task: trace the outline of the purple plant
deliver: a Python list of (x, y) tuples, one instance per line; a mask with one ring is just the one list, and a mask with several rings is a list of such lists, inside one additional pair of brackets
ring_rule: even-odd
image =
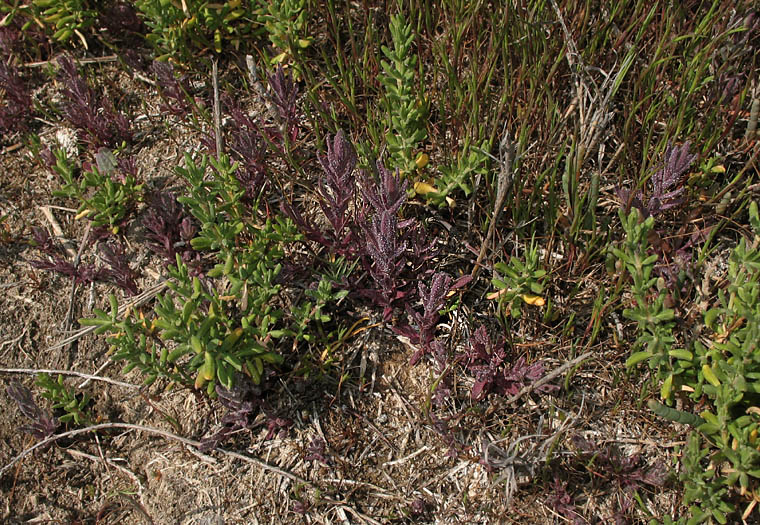
[(435, 413), (431, 412), (430, 417), (433, 424), (433, 428), (447, 446), (448, 448), (446, 456), (453, 459), (458, 457), (457, 447), (459, 443), (456, 438), (452, 429), (447, 422), (451, 419), (451, 417), (445, 418), (438, 418)]
[(683, 202), (680, 197), (685, 189), (680, 185), (682, 181), (682, 176), (696, 159), (698, 155), (689, 153), (690, 144), (687, 140), (680, 148), (670, 146), (666, 149), (664, 162), (660, 169), (653, 174), (651, 180), (653, 188), (647, 208), (651, 215), (655, 216)]
[(111, 101), (103, 97), (99, 97), (80, 75), (74, 62), (69, 56), (63, 56), (58, 62), (61, 68), (60, 74), (64, 87), (62, 110), (65, 119), (83, 134), (83, 140), (96, 146), (104, 145), (114, 147), (124, 140), (131, 141), (131, 133), (128, 119), (121, 113), (116, 111)]
[(577, 511), (573, 496), (567, 492), (567, 483), (555, 477), (552, 487), (552, 491), (547, 498), (546, 503), (551, 508), (557, 513), (574, 525), (584, 525), (586, 522)]
[(132, 4), (127, 2), (117, 1), (110, 5), (100, 17), (100, 21), (107, 30), (109, 35), (121, 38), (130, 38), (140, 36), (144, 33), (144, 27), (142, 22)]
[(226, 97), (225, 104), (232, 117), (235, 127), (228, 132), (228, 142), (232, 152), (233, 159), (240, 162), (241, 168), (236, 171), (235, 175), (245, 191), (245, 197), (250, 202), (255, 202), (258, 197), (263, 190), (267, 175), (266, 155), (267, 151), (267, 144), (260, 134), (259, 127), (242, 109), (232, 97)]
[(639, 454), (626, 455), (613, 446), (601, 447), (590, 441), (578, 435), (574, 435), (571, 440), (579, 452), (579, 459), (585, 462), (592, 473), (614, 482), (624, 495), (623, 508), (624, 513), (632, 503), (633, 493), (644, 485), (653, 486), (662, 486), (666, 478), (666, 472), (661, 468), (647, 468)]
[(451, 396), (453, 389), (452, 364), (449, 359), (449, 353), (445, 345), (441, 342), (436, 340), (431, 343), (430, 348), (435, 364), (435, 373), (438, 378), (433, 395), (433, 404), (438, 407), (442, 406), (448, 401)]
[(109, 267), (99, 269), (97, 273), (97, 280), (109, 282), (124, 290), (130, 295), (137, 295), (138, 289), (135, 279), (137, 275), (130, 267), (122, 244), (118, 242), (99, 243), (102, 258)]
[(153, 61), (150, 68), (156, 79), (162, 101), (161, 110), (178, 117), (183, 117), (192, 111), (187, 99), (188, 87), (184, 77), (177, 78), (174, 71), (174, 67), (170, 63), (161, 61)]
[[(73, 279), (75, 284), (88, 284), (94, 282), (100, 282), (113, 284), (121, 288), (131, 295), (137, 294), (137, 286), (135, 282), (135, 274), (129, 266), (121, 244), (100, 244), (102, 257), (107, 266), (98, 267), (93, 264), (73, 264), (64, 258), (64, 252), (45, 229), (39, 228), (33, 228), (33, 237), (35, 245), (43, 254), (48, 255), (48, 259), (38, 259), (29, 261), (32, 266), (39, 269), (57, 272)], [(90, 240), (94, 245), (99, 239), (91, 235)]]
[(363, 216), (373, 213), (371, 220), (362, 222), (364, 238), (362, 259), (365, 267), (375, 283), (375, 289), (366, 292), (377, 304), (383, 307), (383, 318), (387, 321), (391, 319), (394, 302), (405, 297), (409, 292), (402, 290), (406, 283), (402, 276), (402, 272), (407, 262), (407, 241), (408, 231), (416, 226), (414, 219), (399, 220), (397, 216), (399, 210), (406, 201), (407, 180), (402, 181), (399, 173), (395, 176), (378, 161), (377, 168), (381, 179), (377, 182), (371, 178), (364, 178), (362, 189), (365, 200), (370, 204), (369, 208), (364, 210)]
[(293, 143), (298, 139), (298, 127), (300, 123), (298, 116), (297, 100), (299, 91), (296, 83), (290, 74), (286, 74), (281, 66), (278, 66), (274, 73), (268, 75), (268, 83), (272, 91), (271, 98), (277, 111), (279, 118), (283, 124), (285, 133), (287, 133), (289, 142)]
[(2, 60), (0, 60), (0, 90), (4, 91), (5, 104), (0, 107), (0, 130), (6, 132), (23, 130), (25, 127), (25, 120), (30, 112), (32, 105), (32, 99), (26, 87), (17, 72)]
[(400, 226), (396, 215), (388, 211), (384, 211), (377, 214), (369, 225), (364, 230), (367, 254), (369, 263), (365, 264), (377, 287), (373, 295), (375, 300), (383, 307), (383, 319), (390, 320), (393, 310), (392, 306), (395, 300), (403, 298), (406, 293), (400, 290), (404, 282), (399, 278), (406, 262), (404, 255), (408, 244), (401, 239), (399, 232)]
[(398, 169), (395, 175), (389, 170), (379, 161), (376, 164), (379, 177), (379, 182), (367, 176), (363, 181), (362, 189), (364, 197), (374, 210), (377, 215), (386, 212), (396, 215), (407, 199), (408, 180), (402, 180)]
[(418, 351), (412, 356), (410, 364), (414, 365), (426, 353), (430, 352), (435, 335), (435, 331), (440, 317), (439, 311), (445, 307), (449, 292), (464, 286), (472, 280), (471, 275), (466, 275), (453, 282), (451, 277), (442, 271), (433, 275), (429, 288), (424, 282), (418, 282), (418, 289), (423, 308), (422, 314), (407, 306), (407, 311), (414, 326), (405, 326), (394, 328), (397, 333), (407, 336), (412, 344), (420, 345)]
[[(5, 57), (11, 57), (15, 52), (19, 42), (21, 31), (12, 21), (11, 25), (0, 25), (0, 56)], [(1, 61), (5, 63), (5, 60)]]
[(97, 275), (97, 271), (94, 265), (80, 264), (76, 266), (66, 260), (62, 249), (52, 238), (47, 230), (40, 228), (33, 228), (32, 234), (35, 245), (43, 253), (49, 256), (49, 260), (41, 259), (31, 260), (30, 263), (33, 267), (44, 270), (53, 271), (72, 278), (76, 284), (87, 284), (96, 280)]
[(352, 145), (346, 138), (342, 130), (339, 130), (332, 142), (327, 141), (328, 152), (326, 156), (317, 156), (326, 176), (319, 185), (320, 206), (325, 216), (333, 228), (333, 247), (339, 253), (344, 252), (352, 242), (352, 235), (350, 228), (353, 222), (353, 218), (349, 216), (348, 208), (356, 193), (354, 171), (357, 161), (356, 154)]
[(328, 152), (326, 156), (317, 155), (326, 176), (321, 179), (317, 189), (319, 205), (332, 230), (323, 232), (318, 229), (287, 202), (283, 202), (282, 209), (298, 226), (308, 239), (322, 244), (333, 254), (355, 256), (359, 249), (356, 242), (355, 228), (356, 220), (349, 212), (349, 208), (356, 195), (356, 186), (354, 172), (357, 160), (354, 148), (341, 129), (332, 139), (327, 141)]
[(306, 454), (303, 461), (318, 461), (327, 466), (331, 465), (330, 459), (326, 457), (326, 442), (319, 435), (314, 435), (311, 440), (306, 450)]
[(216, 393), (221, 404), (227, 411), (221, 420), (222, 428), (216, 433), (201, 440), (200, 450), (204, 452), (212, 450), (217, 447), (234, 433), (242, 429), (252, 429), (255, 425), (255, 419), (261, 407), (261, 388), (255, 385), (246, 377), (239, 374), (232, 388), (228, 389), (218, 383), (216, 387)]
[(44, 439), (53, 434), (59, 425), (58, 420), (41, 409), (35, 402), (30, 390), (19, 383), (14, 382), (6, 388), (6, 392), (16, 403), (23, 415), (32, 421), (31, 425), (25, 425), (18, 428), (20, 430), (30, 434), (40, 440)]
[(168, 266), (176, 263), (176, 255), (179, 253), (183, 261), (189, 265), (191, 269), (196, 275), (200, 272), (201, 266), (200, 254), (190, 246), (190, 240), (195, 237), (197, 230), (192, 218), (185, 211), (183, 207), (177, 200), (175, 195), (169, 192), (154, 194), (149, 200), (149, 207), (143, 219), (143, 225), (147, 231), (146, 235), (149, 249), (164, 258), (164, 264)]
[(696, 159), (698, 155), (689, 153), (690, 142), (686, 141), (681, 147), (669, 145), (666, 149), (662, 166), (651, 176), (652, 190), (646, 206), (643, 202), (643, 195), (641, 191), (632, 192), (624, 188), (618, 188), (617, 192), (622, 206), (627, 208), (629, 205), (638, 208), (643, 217), (656, 216), (684, 202), (681, 196), (684, 191), (682, 184), (682, 176)]
[[(476, 401), (481, 400), (490, 393), (504, 396), (517, 394), (523, 387), (540, 379), (544, 374), (544, 365), (540, 361), (528, 366), (525, 356), (521, 356), (511, 367), (506, 364), (507, 355), (504, 346), (504, 338), (500, 337), (496, 344), (492, 344), (484, 326), (480, 326), (473, 334), (470, 341), (470, 348), (465, 357), (467, 361), (466, 367), (475, 377), (475, 383), (471, 392), (472, 399)], [(546, 384), (537, 388), (536, 392), (547, 393), (556, 390), (558, 386)]]
[(266, 414), (266, 421), (267, 433), (264, 438), (266, 441), (278, 436), (283, 438), (286, 434), (286, 429), (290, 428), (293, 424), (292, 419), (280, 417), (272, 414), (264, 408), (265, 416)]

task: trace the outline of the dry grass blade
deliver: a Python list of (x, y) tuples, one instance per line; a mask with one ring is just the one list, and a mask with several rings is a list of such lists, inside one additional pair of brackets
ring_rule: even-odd
[[(109, 429), (124, 429), (140, 431), (158, 435), (181, 443), (197, 450), (202, 445), (199, 441), (188, 439), (166, 431), (141, 425), (125, 423), (102, 423), (53, 435), (26, 449), (15, 457), (7, 464), (0, 469), (0, 477), (17, 463), (36, 450), (46, 446), (61, 439)], [(278, 467), (269, 464), (259, 459), (218, 448), (216, 450), (226, 455), (255, 465), (306, 486), (310, 486), (309, 482), (304, 479)]]
[(476, 261), (471, 274), (474, 277), (478, 272), (487, 250), (492, 241), (495, 231), (496, 225), (500, 219), (507, 193), (511, 187), (514, 179), (512, 171), (512, 162), (515, 149), (509, 137), (509, 132), (505, 126), (499, 149), (499, 160), (500, 168), (497, 180), (497, 190), (494, 208), (486, 237), (482, 244)]
[(136, 390), (140, 388), (139, 386), (109, 378), (75, 371), (52, 369), (32, 369), (10, 368), (0, 368), (0, 373), (37, 374), (48, 374), (73, 376), (91, 380), (99, 381), (108, 383), (125, 388)]
[[(168, 288), (168, 284), (164, 281), (146, 290), (137, 296), (119, 306), (118, 311), (118, 316), (123, 316), (126, 312), (132, 308), (143, 305)], [(75, 341), (96, 330), (98, 326), (88, 326), (77, 331), (70, 336), (46, 349), (48, 351), (61, 348)]]

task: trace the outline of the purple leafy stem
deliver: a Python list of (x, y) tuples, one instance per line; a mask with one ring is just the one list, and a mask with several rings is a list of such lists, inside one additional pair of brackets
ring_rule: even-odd
[(183, 117), (191, 111), (191, 107), (187, 100), (188, 86), (184, 77), (177, 78), (174, 71), (174, 67), (170, 63), (162, 61), (154, 61), (151, 65), (151, 70), (155, 76), (156, 80), (162, 100), (161, 109), (177, 117)]
[(618, 188), (617, 193), (623, 207), (630, 205), (638, 209), (643, 217), (656, 216), (670, 209), (679, 205), (683, 202), (681, 195), (685, 192), (682, 182), (682, 177), (699, 155), (689, 153), (691, 144), (688, 140), (681, 147), (668, 145), (665, 152), (663, 165), (651, 176), (652, 190), (646, 205), (645, 205), (642, 191), (637, 191), (632, 194), (631, 190), (624, 188)]
[(80, 75), (75, 64), (69, 56), (62, 56), (58, 62), (61, 68), (60, 76), (64, 86), (64, 101), (62, 105), (63, 115), (66, 120), (84, 134), (83, 140), (97, 146), (103, 145), (115, 147), (123, 140), (131, 141), (131, 134), (129, 120), (122, 114), (115, 109), (112, 102), (104, 97), (99, 97)]
[(430, 287), (422, 282), (418, 282), (418, 289), (423, 309), (421, 313), (407, 306), (407, 312), (415, 327), (405, 326), (393, 329), (399, 333), (407, 336), (413, 344), (419, 345), (419, 350), (411, 357), (410, 364), (414, 366), (425, 353), (432, 353), (431, 345), (434, 341), (435, 333), (440, 317), (439, 311), (445, 307), (448, 294), (452, 291), (468, 284), (473, 278), (469, 275), (462, 276), (454, 282), (448, 274), (439, 272), (432, 276)]
[(36, 438), (42, 440), (53, 434), (57, 428), (59, 424), (56, 418), (42, 410), (36, 403), (30, 390), (16, 381), (7, 386), (6, 392), (16, 403), (23, 415), (33, 422), (29, 425), (22, 425), (19, 429), (30, 434)]
[(25, 128), (25, 118), (30, 112), (32, 105), (32, 100), (30, 94), (16, 70), (11, 68), (4, 60), (0, 60), (0, 90), (4, 91), (5, 105), (0, 107), (0, 130), (21, 130)]
[[(505, 340), (501, 336), (496, 344), (492, 344), (484, 326), (480, 326), (472, 335), (470, 343), (470, 348), (466, 355), (467, 362), (466, 367), (476, 377), (471, 393), (472, 400), (480, 401), (490, 393), (504, 396), (515, 395), (525, 386), (538, 380), (543, 376), (545, 371), (543, 363), (538, 362), (528, 365), (525, 356), (521, 356), (510, 367), (506, 362), (507, 356), (504, 346)], [(558, 386), (546, 384), (536, 388), (535, 392), (546, 393), (556, 390)]]
[[(75, 284), (88, 284), (92, 282), (101, 282), (113, 284), (123, 289), (130, 295), (137, 295), (138, 289), (135, 280), (136, 274), (129, 266), (128, 260), (120, 243), (100, 243), (101, 256), (106, 265), (99, 267), (93, 264), (82, 264), (74, 265), (64, 257), (63, 251), (46, 230), (41, 228), (33, 228), (33, 238), (37, 248), (49, 258), (31, 260), (30, 263), (33, 267), (44, 270), (53, 271), (72, 278)], [(91, 242), (98, 242), (99, 234), (91, 235)]]

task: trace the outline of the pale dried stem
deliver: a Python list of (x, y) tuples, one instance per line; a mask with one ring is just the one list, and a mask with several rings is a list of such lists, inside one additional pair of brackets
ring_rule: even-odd
[(499, 148), (499, 156), (500, 169), (497, 181), (497, 190), (494, 208), (486, 237), (482, 244), (476, 261), (471, 274), (474, 278), (478, 272), (487, 250), (492, 242), (496, 226), (501, 216), (503, 209), (505, 199), (514, 179), (512, 172), (512, 164), (514, 152), (514, 146), (509, 138), (509, 134), (505, 123), (505, 127)]
[(139, 386), (105, 377), (75, 371), (52, 369), (33, 369), (11, 368), (0, 368), (0, 373), (28, 374), (33, 375), (44, 373), (45, 374), (57, 374), (78, 377), (86, 379), (89, 381), (95, 380), (104, 382), (129, 389), (138, 390)]
[[(168, 286), (167, 282), (163, 282), (157, 284), (130, 300), (119, 306), (117, 315), (121, 317), (130, 309), (134, 307), (139, 306), (147, 302), (166, 289)], [(81, 329), (65, 339), (47, 348), (46, 351), (57, 349), (63, 347), (72, 342), (77, 340), (86, 335), (95, 331), (98, 326), (89, 326)]]
[(215, 58), (212, 62), (212, 74), (213, 96), (213, 114), (215, 133), (215, 141), (217, 157), (219, 157), (223, 152), (223, 140), (221, 124), (221, 116), (218, 81), (218, 66), (217, 61)]
[[(199, 441), (188, 439), (166, 431), (141, 425), (126, 423), (104, 423), (56, 434), (42, 440), (20, 453), (7, 464), (0, 469), (0, 477), (17, 463), (39, 448), (44, 447), (61, 439), (108, 429), (124, 429), (140, 431), (158, 435), (171, 440), (176, 441), (197, 450), (201, 445)], [(215, 449), (226, 455), (258, 466), (297, 483), (307, 486), (312, 486), (309, 482), (294, 474), (255, 458), (219, 448)]]
[(510, 405), (512, 404), (528, 393), (548, 383), (561, 374), (577, 365), (594, 354), (594, 351), (587, 351), (574, 359), (562, 365), (540, 379), (525, 386), (516, 394), (507, 399), (506, 404)]
[(62, 229), (59, 223), (53, 214), (49, 206), (39, 206), (40, 211), (41, 211), (46, 219), (50, 224), (54, 234), (58, 240), (62, 243), (63, 247), (67, 254), (72, 260), (76, 258), (77, 252), (74, 247), (72, 241), (66, 238)]

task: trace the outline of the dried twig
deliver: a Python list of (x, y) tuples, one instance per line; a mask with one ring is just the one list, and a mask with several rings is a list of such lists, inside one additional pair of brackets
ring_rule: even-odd
[(34, 374), (38, 374), (42, 373), (49, 374), (58, 374), (79, 377), (89, 380), (93, 380), (105, 382), (118, 386), (134, 390), (138, 390), (140, 386), (100, 376), (73, 371), (52, 369), (34, 369), (12, 368), (0, 368), (0, 373)]
[[(118, 61), (118, 56), (114, 54), (102, 57), (81, 58), (76, 61), (81, 65), (90, 64), (97, 64), (110, 63)], [(20, 65), (20, 67), (31, 68), (46, 67), (55, 61), (48, 60), (46, 61), (41, 61), (25, 63)]]
[(565, 363), (540, 379), (523, 387), (519, 392), (506, 400), (506, 405), (511, 405), (526, 394), (546, 384), (569, 369), (575, 366), (591, 356), (595, 352), (591, 351), (587, 351), (574, 359)]
[[(20, 453), (7, 464), (0, 469), (0, 477), (17, 463), (37, 449), (44, 447), (60, 439), (71, 437), (107, 429), (126, 429), (146, 432), (164, 437), (181, 443), (197, 450), (202, 445), (199, 441), (188, 439), (166, 431), (141, 425), (126, 423), (104, 423), (56, 434), (42, 440)], [(259, 459), (218, 448), (216, 450), (226, 455), (255, 465), (306, 486), (312, 486), (308, 481), (280, 468), (269, 464)]]
[(138, 477), (131, 471), (108, 458), (95, 456), (75, 449), (66, 449), (67, 453), (75, 457), (82, 457), (90, 460), (96, 462), (102, 461), (126, 475), (136, 483), (138, 487), (138, 493), (141, 498), (144, 488)]
[(215, 133), (215, 137), (216, 153), (218, 158), (223, 152), (223, 140), (221, 124), (221, 115), (218, 82), (218, 66), (217, 61), (215, 58), (212, 62), (212, 73), (213, 95), (213, 114)]
[(500, 170), (497, 183), (497, 192), (491, 221), (471, 274), (474, 278), (480, 269), (481, 263), (485, 256), (486, 251), (491, 243), (495, 232), (495, 228), (500, 218), (506, 196), (513, 183), (512, 164), (514, 152), (514, 146), (509, 137), (509, 133), (505, 123), (505, 127), (499, 147), (499, 154)]
[[(64, 322), (64, 332), (68, 332), (71, 328), (73, 322), (74, 306), (75, 296), (77, 285), (76, 278), (72, 277), (71, 289), (69, 298), (69, 302), (66, 316)], [(81, 261), (81, 257), (88, 240), (92, 223), (88, 221), (84, 232), (83, 237), (73, 261), (74, 268), (78, 267)]]
[(259, 97), (265, 104), (270, 115), (275, 121), (280, 129), (284, 128), (282, 120), (269, 94), (263, 85), (258, 75), (258, 70), (252, 55), (246, 55), (246, 62), (248, 70), (250, 82)]
[(53, 214), (49, 206), (39, 206), (40, 211), (42, 212), (46, 219), (50, 224), (53, 231), (56, 237), (62, 244), (67, 254), (73, 261), (77, 256), (77, 251), (75, 250), (71, 241), (65, 237), (64, 233), (59, 223)]
[[(168, 286), (167, 282), (161, 282), (146, 290), (139, 295), (119, 306), (118, 311), (118, 316), (122, 316), (130, 309), (134, 307), (139, 306), (147, 302), (166, 289)], [(57, 349), (63, 347), (72, 342), (96, 330), (98, 326), (89, 326), (81, 329), (65, 339), (47, 348), (46, 351)]]

